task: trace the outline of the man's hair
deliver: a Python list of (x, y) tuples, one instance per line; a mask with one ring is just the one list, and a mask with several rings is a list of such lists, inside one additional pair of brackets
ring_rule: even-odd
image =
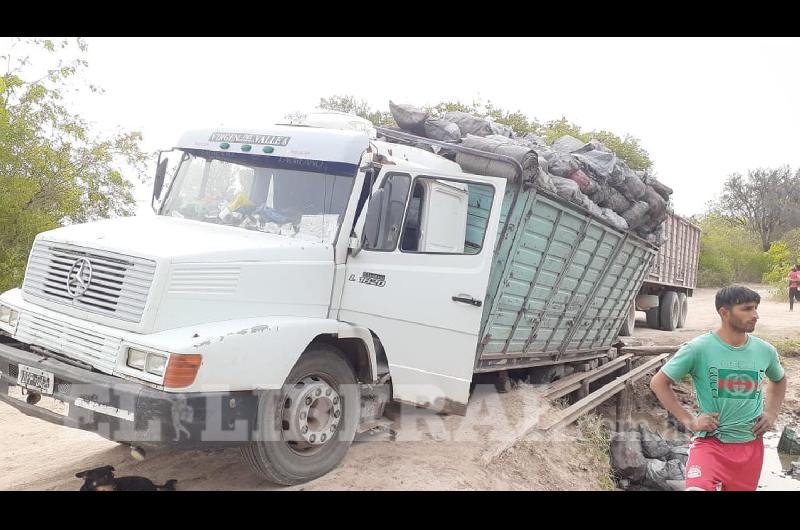
[(716, 293), (715, 304), (717, 311), (723, 307), (731, 308), (736, 305), (753, 302), (760, 304), (760, 295), (755, 291), (746, 287), (738, 285), (731, 285), (722, 288)]

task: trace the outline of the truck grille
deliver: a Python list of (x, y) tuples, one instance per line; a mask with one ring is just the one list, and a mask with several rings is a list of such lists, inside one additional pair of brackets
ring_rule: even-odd
[[(91, 312), (137, 323), (141, 321), (155, 269), (155, 261), (60, 243), (56, 244), (40, 241), (35, 244), (30, 256), (23, 287), (23, 292)], [(91, 265), (92, 273), (91, 280), (87, 289), (81, 296), (74, 297), (67, 291), (67, 277), (76, 261), (82, 258), (88, 259)]]
[(16, 333), (15, 339), (25, 343), (37, 345), (91, 365), (101, 371), (109, 374), (113, 373), (120, 346), (121, 340), (110, 336), (31, 313), (26, 311), (21, 314)]

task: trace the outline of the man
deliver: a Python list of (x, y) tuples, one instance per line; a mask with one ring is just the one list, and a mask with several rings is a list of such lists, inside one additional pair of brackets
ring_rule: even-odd
[(792, 269), (788, 276), (789, 283), (789, 295), (790, 311), (793, 311), (793, 305), (795, 300), (800, 301), (800, 293), (798, 293), (798, 285), (800, 282), (800, 265), (795, 265)]
[[(686, 490), (756, 490), (763, 462), (763, 434), (773, 428), (785, 394), (786, 380), (776, 349), (768, 343), (752, 335), (758, 316), (759, 293), (745, 287), (733, 285), (717, 291), (715, 304), (722, 323), (718, 329), (697, 337), (683, 346), (651, 380), (650, 387), (664, 407), (695, 434), (691, 441), (686, 471)], [(691, 375), (701, 413), (696, 417), (682, 407), (670, 385), (684, 378), (687, 374)], [(764, 375), (771, 381), (764, 392)]]

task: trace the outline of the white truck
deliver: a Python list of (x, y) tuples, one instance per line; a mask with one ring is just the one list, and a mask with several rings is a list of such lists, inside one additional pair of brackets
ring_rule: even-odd
[[(36, 236), (22, 287), (0, 294), (0, 399), (27, 414), (62, 425), (88, 430), (133, 447), (166, 446), (189, 448), (238, 445), (255, 472), (279, 484), (297, 484), (327, 473), (342, 460), (358, 428), (378, 420), (390, 401), (432, 408), (445, 413), (464, 414), (475, 373), (529, 371), (572, 363), (594, 363), (614, 355), (611, 346), (656, 252), (649, 244), (536, 187), (517, 164), (517, 177), (510, 179), (464, 173), (458, 164), (422, 149), (379, 140), (370, 123), (349, 115), (309, 114), (302, 125), (278, 125), (262, 130), (204, 130), (187, 132), (172, 151), (161, 153), (153, 193), (158, 215), (112, 219), (59, 228)], [(53, 411), (40, 405), (42, 394), (67, 403), (66, 410)], [(515, 164), (512, 159), (486, 153), (487, 157)], [(385, 137), (404, 134), (380, 130)]]

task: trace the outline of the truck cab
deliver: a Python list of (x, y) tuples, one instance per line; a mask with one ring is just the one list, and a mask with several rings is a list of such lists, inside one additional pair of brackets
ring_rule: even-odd
[[(506, 179), (464, 173), (458, 164), (421, 149), (378, 140), (369, 123), (354, 116), (307, 115), (298, 123), (254, 130), (216, 129), (188, 131), (158, 162), (153, 196), (157, 215), (103, 220), (46, 231), (35, 238), (22, 287), (0, 294), (0, 399), (29, 415), (136, 446), (212, 447), (237, 445), (254, 471), (277, 484), (298, 484), (326, 473), (341, 461), (359, 426), (380, 417), (388, 401), (405, 402), (450, 413), (465, 413), (506, 185)], [(67, 412), (59, 414), (36, 405), (44, 394), (69, 404)]]

